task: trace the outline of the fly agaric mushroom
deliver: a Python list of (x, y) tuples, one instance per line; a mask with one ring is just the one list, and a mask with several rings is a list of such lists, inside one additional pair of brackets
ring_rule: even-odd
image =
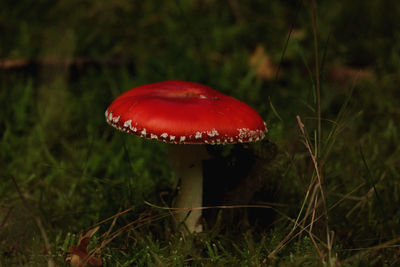
[(169, 149), (169, 156), (171, 165), (180, 184), (180, 189), (174, 204), (174, 208), (182, 208), (187, 211), (178, 213), (176, 217), (178, 223), (184, 223), (190, 233), (202, 232), (201, 215), (201, 209), (195, 209), (202, 206), (203, 184), (202, 161), (208, 157), (204, 144), (231, 144), (257, 141), (263, 138), (267, 130), (264, 122), (257, 112), (246, 104), (236, 99), (218, 92), (209, 87), (197, 83), (182, 81), (164, 81), (136, 87), (126, 92), (114, 100), (105, 112), (107, 122), (112, 126), (122, 131), (145, 138), (162, 141), (170, 144)]

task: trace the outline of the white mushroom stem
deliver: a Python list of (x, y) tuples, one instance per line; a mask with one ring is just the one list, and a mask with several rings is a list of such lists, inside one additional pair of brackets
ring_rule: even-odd
[(185, 224), (189, 233), (195, 233), (202, 232), (202, 226), (201, 219), (202, 211), (201, 211), (203, 195), (203, 176), (202, 161), (208, 158), (208, 154), (204, 145), (174, 144), (169, 145), (170, 161), (171, 166), (175, 172), (176, 179), (176, 183), (179, 187), (177, 196), (174, 205), (175, 208), (182, 208), (182, 210), (177, 210), (177, 213), (175, 217), (177, 225)]

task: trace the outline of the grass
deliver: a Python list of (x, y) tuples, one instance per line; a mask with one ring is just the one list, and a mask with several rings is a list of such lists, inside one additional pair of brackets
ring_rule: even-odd
[[(358, 1), (343, 5), (334, 1), (290, 3), (255, 1), (248, 5), (234, 0), (223, 4), (210, 1), (180, 1), (155, 4), (152, 0), (137, 3), (121, 0), (110, 3), (100, 1), (91, 4), (43, 1), (27, 12), (29, 5), (1, 3), (0, 24), (4, 33), (0, 47), (0, 106), (0, 266), (70, 266), (65, 260), (71, 246), (76, 246), (89, 229), (100, 228), (90, 238), (88, 249), (107, 266), (394, 266), (399, 264), (400, 204), (399, 104), (398, 76), (400, 69), (397, 19), (399, 10), (379, 1)], [(138, 85), (167, 79), (182, 79), (204, 83), (246, 102), (258, 110), (269, 126), (268, 140), (252, 145), (209, 148), (215, 159), (205, 162), (205, 206), (215, 207), (204, 210), (206, 230), (199, 235), (182, 235), (173, 228), (169, 207), (175, 193), (165, 144), (136, 138), (114, 130), (105, 123), (104, 112), (112, 100), (126, 90)], [(257, 61), (273, 69), (274, 75), (262, 75), (249, 62), (258, 45), (264, 46), (264, 57)], [(18, 60), (23, 59), (23, 67), (6, 67)], [(35, 10), (47, 10), (37, 21)], [(219, 172), (213, 171), (217, 164), (223, 167)], [(71, 65), (57, 64), (66, 60)], [(382, 17), (380, 9), (388, 10)]]

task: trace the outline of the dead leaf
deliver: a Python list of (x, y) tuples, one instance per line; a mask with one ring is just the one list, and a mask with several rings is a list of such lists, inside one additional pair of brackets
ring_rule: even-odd
[(346, 84), (354, 81), (355, 80), (363, 80), (370, 81), (374, 79), (374, 73), (367, 69), (361, 69), (349, 66), (336, 66), (331, 69), (328, 75), (329, 80), (336, 83), (341, 84)]
[(251, 57), (250, 56), (249, 65), (254, 68), (255, 68), (255, 74), (256, 76), (265, 80), (272, 80), (277, 70), (277, 66), (273, 63), (270, 57), (265, 51), (264, 47), (260, 44), (256, 46), (256, 48)]
[(95, 234), (99, 228), (99, 226), (96, 227), (88, 231), (85, 235), (80, 237), (79, 241), (77, 246), (70, 246), (69, 249), (69, 253), (66, 258), (66, 261), (70, 261), (71, 265), (81, 267), (86, 265), (99, 267), (102, 266), (102, 259), (99, 257), (95, 257), (87, 253), (87, 247), (91, 237)]

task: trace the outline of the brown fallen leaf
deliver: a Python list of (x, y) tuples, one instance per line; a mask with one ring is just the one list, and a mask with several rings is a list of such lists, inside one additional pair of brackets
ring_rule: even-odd
[(260, 44), (256, 46), (256, 48), (249, 60), (249, 65), (254, 68), (255, 68), (255, 75), (260, 78), (267, 80), (272, 80), (277, 70), (277, 66), (273, 63), (270, 57), (265, 51), (264, 47)]
[(88, 231), (85, 235), (80, 237), (79, 241), (77, 246), (70, 246), (69, 249), (69, 253), (66, 258), (66, 261), (70, 261), (71, 265), (81, 267), (86, 265), (100, 267), (102, 266), (102, 259), (99, 257), (95, 257), (87, 253), (87, 247), (90, 239), (99, 228), (99, 226), (96, 227)]
[(374, 73), (370, 70), (366, 69), (362, 69), (354, 67), (348, 66), (335, 66), (329, 71), (328, 75), (328, 79), (332, 82), (334, 82), (340, 84), (345, 84), (353, 82), (355, 80), (361, 80), (370, 81), (374, 79), (375, 77)]

